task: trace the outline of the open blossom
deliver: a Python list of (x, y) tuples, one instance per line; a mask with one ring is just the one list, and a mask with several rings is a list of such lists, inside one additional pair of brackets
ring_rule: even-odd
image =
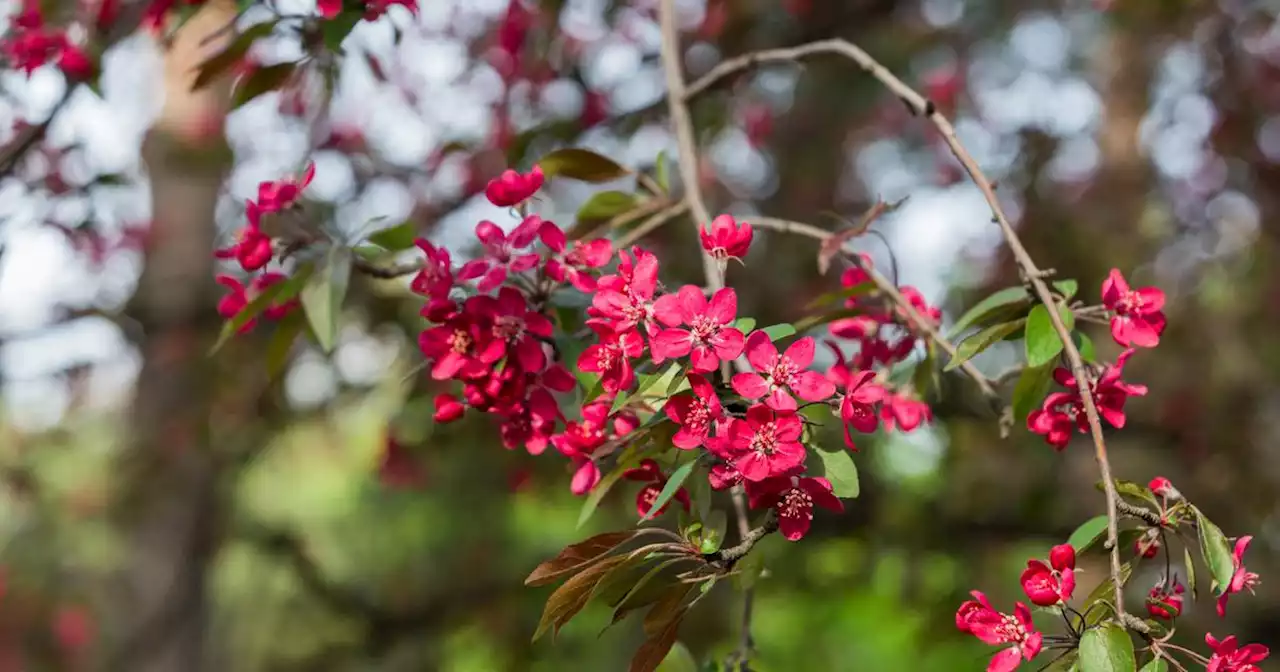
[(642, 354), (644, 346), (642, 337), (634, 329), (616, 330), (605, 324), (596, 323), (589, 326), (597, 333), (600, 342), (587, 347), (578, 358), (577, 366), (581, 371), (601, 374), (602, 388), (607, 392), (613, 393), (630, 388), (635, 380), (634, 372), (631, 361)]
[(72, 43), (64, 32), (51, 29), (45, 26), (38, 6), (29, 4), (28, 8), (13, 19), (13, 30), (0, 43), (0, 53), (12, 66), (25, 72), (28, 76), (38, 68), (52, 61), (69, 79), (78, 81), (89, 78), (94, 72), (93, 62), (82, 48)]
[(498, 177), (488, 182), (485, 188), (485, 194), (489, 201), (495, 205), (503, 207), (513, 206), (522, 202), (529, 198), (541, 188), (544, 182), (544, 174), (541, 168), (535, 165), (529, 173), (522, 174), (512, 170), (506, 170)]
[(1252, 536), (1243, 536), (1236, 540), (1233, 550), (1233, 559), (1234, 571), (1229, 584), (1223, 588), (1223, 592), (1217, 600), (1217, 612), (1219, 616), (1225, 617), (1226, 604), (1230, 595), (1241, 592), (1247, 588), (1252, 592), (1254, 587), (1259, 583), (1259, 575), (1253, 572), (1248, 571), (1243, 564), (1243, 556), (1252, 540)]
[(490, 324), (490, 332), (478, 354), (479, 360), (490, 366), (511, 355), (523, 371), (539, 373), (544, 367), (547, 360), (541, 339), (550, 339), (554, 328), (551, 322), (545, 315), (531, 310), (524, 295), (513, 287), (503, 286), (496, 296), (480, 295), (467, 298), (465, 310), (471, 311), (479, 321)]
[[(1073, 425), (1081, 434), (1088, 431), (1087, 418), (1075, 379), (1069, 370), (1059, 367), (1053, 373), (1055, 381), (1066, 388), (1066, 392), (1056, 392), (1047, 396), (1041, 407), (1028, 416), (1027, 425), (1030, 431), (1045, 436), (1046, 442), (1058, 450), (1064, 449), (1070, 439)], [(1120, 378), (1126, 361), (1136, 350), (1128, 349), (1119, 355), (1115, 364), (1106, 366), (1100, 375), (1089, 384), (1095, 406), (1101, 418), (1116, 428), (1123, 428), (1126, 419), (1123, 409), (1128, 397), (1147, 395), (1147, 386), (1126, 383)]]
[(730, 426), (730, 433), (734, 467), (749, 481), (760, 481), (787, 473), (803, 464), (806, 454), (800, 440), (804, 424), (794, 412), (777, 413), (762, 405), (756, 405), (747, 410), (746, 419), (735, 419)]
[(1220, 641), (1207, 632), (1205, 639), (1206, 643), (1214, 652), (1207, 665), (1206, 672), (1263, 672), (1257, 664), (1263, 661), (1269, 657), (1269, 650), (1266, 646), (1254, 643), (1248, 644), (1242, 647), (1238, 645), (1236, 636), (1232, 635), (1227, 637)]
[(727, 214), (723, 214), (713, 219), (709, 227), (704, 223), (700, 230), (700, 238), (703, 249), (714, 258), (723, 261), (729, 258), (744, 258), (753, 239), (753, 230), (750, 224), (745, 222), (735, 222), (734, 218)]
[(539, 216), (531, 215), (523, 220), (509, 235), (494, 223), (486, 220), (477, 225), (475, 232), (483, 247), (484, 257), (469, 262), (461, 268), (457, 277), (462, 280), (481, 279), (476, 288), (482, 292), (490, 292), (505, 281), (509, 272), (519, 273), (534, 268), (540, 259), (537, 253), (517, 254), (533, 243), (544, 222)]
[(835, 345), (828, 343), (836, 351), (839, 361), (828, 370), (827, 377), (836, 385), (845, 443), (852, 450), (857, 451), (850, 429), (863, 433), (875, 432), (879, 424), (876, 406), (884, 397), (884, 390), (874, 382), (876, 374), (872, 371), (851, 372), (845, 363), (842, 354)]
[(689, 450), (703, 445), (716, 423), (724, 418), (723, 409), (712, 385), (707, 379), (699, 375), (690, 375), (688, 378), (692, 392), (671, 397), (663, 408), (666, 415), (681, 428), (673, 436), (672, 442), (677, 448)]
[(307, 165), (300, 179), (290, 177), (275, 181), (264, 181), (259, 184), (258, 195), (256, 203), (262, 213), (272, 213), (284, 210), (292, 206), (300, 197), (302, 192), (311, 182), (315, 173), (315, 164), (312, 162)]
[(237, 232), (235, 242), (229, 246), (215, 251), (215, 257), (222, 259), (236, 259), (244, 270), (250, 272), (260, 269), (268, 264), (273, 256), (272, 240), (260, 228), (260, 212), (253, 202), (249, 201), (246, 205), (246, 214), (248, 218), (248, 224)]
[(447, 249), (439, 247), (424, 239), (420, 238), (414, 242), (426, 255), (425, 263), (414, 277), (411, 283), (411, 290), (415, 293), (433, 298), (443, 298), (447, 297), (454, 284), (451, 262), (451, 257)]
[(797, 541), (807, 534), (813, 518), (813, 508), (815, 504), (834, 512), (844, 512), (843, 503), (834, 495), (829, 480), (820, 477), (778, 476), (762, 482), (750, 491), (752, 508), (773, 507), (777, 513), (780, 533), (790, 541)]
[[(717, 370), (722, 360), (731, 361), (741, 355), (744, 345), (744, 337), (741, 331), (731, 326), (736, 318), (737, 298), (733, 288), (723, 288), (717, 291), (709, 302), (700, 288), (687, 284), (676, 293), (663, 296), (654, 303), (654, 316), (668, 327), (652, 339), (651, 346), (656, 359), (678, 358), (689, 354), (692, 371), (705, 373)], [(689, 328), (677, 328), (683, 325)]]
[(630, 329), (642, 324), (649, 325), (653, 317), (654, 304), (653, 297), (657, 288), (658, 260), (652, 253), (636, 248), (631, 255), (624, 251), (620, 252), (617, 273), (600, 278), (597, 292), (588, 311), (593, 317), (610, 321), (618, 329)]
[(1166, 325), (1166, 319), (1162, 311), (1165, 300), (1165, 294), (1158, 288), (1148, 287), (1132, 290), (1118, 269), (1113, 268), (1102, 286), (1102, 298), (1104, 306), (1115, 314), (1110, 323), (1111, 332), (1115, 341), (1124, 347), (1157, 347), (1159, 338)]
[(1162, 580), (1149, 590), (1146, 602), (1148, 613), (1154, 618), (1165, 620), (1173, 620), (1182, 613), (1185, 589), (1181, 582), (1174, 580), (1171, 585), (1166, 580)]
[(432, 364), (431, 375), (434, 380), (446, 380), (454, 378), (478, 378), (488, 373), (489, 367), (478, 358), (478, 347), (484, 340), (482, 326), (465, 312), (458, 314), (443, 324), (422, 331), (419, 336), (419, 348), (428, 362)]
[(1029, 661), (1041, 651), (1043, 635), (1035, 630), (1029, 609), (1022, 603), (1016, 603), (1014, 615), (1004, 614), (995, 610), (991, 605), (984, 594), (978, 591), (971, 591), (975, 600), (963, 602), (956, 615), (956, 626), (960, 631), (972, 634), (984, 643), (991, 645), (1012, 645), (996, 654), (989, 663), (986, 672), (1010, 672), (1018, 668), (1023, 660)]
[(814, 357), (814, 339), (810, 337), (799, 339), (788, 347), (784, 354), (780, 355), (768, 335), (761, 331), (755, 331), (748, 337), (745, 349), (747, 358), (755, 371), (736, 374), (732, 379), (732, 388), (745, 398), (755, 400), (763, 397), (770, 408), (781, 411), (795, 411), (797, 405), (792, 393), (804, 400), (812, 402), (821, 401), (833, 395), (835, 391), (835, 385), (817, 372), (805, 370), (812, 362)]
[(933, 418), (931, 409), (927, 403), (901, 392), (886, 391), (882, 396), (880, 414), (886, 431), (893, 431), (899, 429), (904, 432), (911, 432), (923, 423), (930, 422)]
[[(627, 470), (622, 476), (629, 480), (645, 482), (646, 484), (638, 493), (636, 499), (637, 514), (642, 518), (649, 513), (666, 484), (667, 480), (656, 461), (649, 459), (645, 459), (640, 463), (639, 467)], [(687, 490), (681, 486), (672, 498), (681, 504), (685, 511), (689, 511), (690, 501)], [(659, 515), (666, 511), (669, 506), (669, 502), (661, 507), (653, 516)]]
[(557, 282), (567, 282), (583, 293), (595, 292), (597, 288), (597, 281), (588, 271), (601, 268), (609, 263), (614, 253), (612, 244), (608, 239), (600, 238), (584, 241), (574, 241), (571, 246), (563, 231), (551, 221), (545, 221), (539, 229), (539, 238), (554, 253), (546, 262), (546, 272), (549, 277)]
[(1075, 585), (1074, 569), (1075, 563), (1075, 551), (1068, 543), (1054, 547), (1050, 552), (1050, 565), (1036, 559), (1030, 560), (1020, 579), (1023, 588), (1031, 602), (1039, 606), (1050, 606), (1071, 600)]

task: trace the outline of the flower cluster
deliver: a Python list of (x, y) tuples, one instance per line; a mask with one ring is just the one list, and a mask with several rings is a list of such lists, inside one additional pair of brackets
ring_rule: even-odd
[[(266, 267), (275, 257), (275, 246), (271, 237), (262, 228), (263, 217), (286, 211), (294, 207), (314, 175), (314, 164), (309, 164), (300, 178), (289, 177), (276, 181), (263, 181), (259, 186), (257, 199), (246, 201), (245, 211), (247, 224), (238, 231), (234, 244), (214, 251), (218, 259), (234, 259), (245, 272), (254, 273)], [(271, 287), (287, 279), (285, 274), (274, 271), (266, 271), (255, 276), (247, 285), (233, 275), (219, 274), (215, 280), (229, 291), (218, 303), (218, 313), (228, 319), (234, 318), (256, 297)], [(272, 320), (282, 319), (299, 305), (299, 301), (292, 297), (271, 304), (262, 311), (262, 316)], [(257, 320), (256, 316), (240, 326), (239, 333), (245, 333), (253, 329)]]
[(1043, 634), (1035, 630), (1028, 607), (1020, 602), (1015, 605), (1014, 614), (1005, 614), (995, 609), (983, 593), (972, 590), (973, 600), (963, 602), (956, 614), (956, 626), (960, 631), (971, 634), (988, 645), (1005, 647), (992, 658), (986, 672), (1009, 672), (1017, 668), (1023, 660), (1029, 661), (1039, 654), (1042, 647)]
[(28, 1), (24, 2), (22, 10), (12, 19), (10, 31), (0, 43), (0, 53), (11, 66), (24, 71), (28, 76), (38, 68), (48, 63), (54, 63), (70, 81), (84, 81), (93, 75), (95, 67), (87, 53), (80, 47), (72, 43), (65, 32), (46, 26), (39, 3)]

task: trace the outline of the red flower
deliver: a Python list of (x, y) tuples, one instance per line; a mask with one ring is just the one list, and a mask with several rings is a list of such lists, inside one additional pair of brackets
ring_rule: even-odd
[(1040, 652), (1042, 644), (1042, 634), (1035, 630), (1029, 609), (1022, 603), (1016, 603), (1014, 615), (1003, 614), (993, 608), (983, 593), (974, 590), (972, 594), (976, 600), (963, 602), (956, 615), (956, 625), (960, 631), (972, 634), (984, 643), (991, 645), (1014, 645), (996, 654), (991, 660), (986, 672), (1010, 672), (1018, 667), (1022, 660), (1031, 660)]
[(1207, 633), (1204, 640), (1214, 652), (1207, 665), (1206, 672), (1262, 672), (1261, 668), (1256, 665), (1269, 657), (1269, 649), (1264, 645), (1252, 643), (1239, 648), (1236, 636), (1232, 635), (1220, 641)]
[(592, 305), (588, 312), (598, 317), (612, 321), (617, 329), (629, 329), (643, 323), (647, 324), (653, 317), (652, 299), (657, 287), (658, 261), (655, 255), (639, 249), (634, 249), (634, 259), (626, 252), (619, 252), (620, 261), (616, 274), (603, 276), (598, 283), (599, 290), (593, 298)]
[(554, 328), (550, 320), (544, 315), (530, 309), (524, 295), (514, 287), (502, 287), (496, 298), (488, 295), (473, 296), (466, 301), (465, 310), (471, 311), (478, 320), (491, 324), (490, 333), (477, 356), (485, 364), (493, 365), (514, 352), (515, 360), (523, 371), (534, 373), (540, 372), (546, 365), (546, 358), (541, 339), (550, 339)]
[(691, 394), (681, 394), (670, 398), (663, 408), (666, 415), (681, 428), (673, 436), (672, 442), (676, 447), (687, 450), (702, 446), (709, 436), (714, 425), (724, 417), (722, 406), (711, 383), (699, 375), (689, 375), (688, 379), (692, 390)]
[(1146, 603), (1149, 614), (1154, 618), (1165, 620), (1172, 620), (1178, 617), (1182, 612), (1185, 589), (1180, 582), (1174, 581), (1172, 587), (1163, 579), (1149, 591)]
[(477, 358), (478, 349), (477, 345), (483, 338), (480, 325), (463, 313), (455, 316), (447, 322), (439, 326), (426, 329), (419, 336), (419, 347), (427, 361), (432, 364), (431, 377), (436, 380), (445, 380), (455, 378), (478, 378), (488, 373), (488, 367)]
[(1075, 585), (1074, 569), (1075, 561), (1075, 550), (1067, 543), (1053, 548), (1050, 553), (1050, 566), (1039, 560), (1030, 560), (1021, 577), (1021, 584), (1030, 601), (1039, 606), (1050, 606), (1071, 600)]
[(1166, 296), (1159, 288), (1151, 287), (1132, 290), (1118, 269), (1113, 268), (1102, 286), (1102, 298), (1104, 306), (1115, 313), (1111, 320), (1111, 332), (1115, 341), (1125, 347), (1134, 346), (1152, 348), (1158, 345), (1160, 336), (1166, 325), (1166, 319), (1162, 311)]
[[(714, 372), (723, 360), (734, 360), (743, 353), (744, 337), (740, 330), (730, 326), (736, 318), (737, 302), (736, 294), (732, 288), (723, 288), (717, 291), (709, 303), (700, 287), (685, 285), (678, 293), (665, 295), (654, 302), (653, 315), (668, 327), (651, 340), (651, 348), (656, 359), (676, 358), (690, 355), (691, 369), (696, 372)], [(686, 324), (688, 329), (674, 328)]]
[(774, 507), (777, 513), (780, 531), (788, 541), (796, 541), (804, 537), (810, 528), (815, 504), (835, 512), (844, 512), (843, 504), (832, 492), (832, 487), (827, 479), (791, 476), (778, 476), (763, 482), (752, 492), (751, 503), (752, 508)]
[(753, 230), (750, 224), (745, 222), (737, 223), (731, 215), (723, 214), (713, 219), (709, 227), (704, 223), (700, 230), (700, 238), (703, 249), (709, 254), (719, 260), (724, 261), (730, 258), (744, 258), (753, 239)]
[(548, 276), (557, 282), (568, 282), (580, 291), (587, 293), (596, 291), (597, 287), (596, 279), (585, 271), (603, 267), (612, 259), (614, 251), (609, 239), (599, 238), (588, 241), (576, 241), (570, 247), (564, 233), (559, 227), (550, 221), (545, 221), (539, 230), (539, 238), (555, 254), (546, 261), (546, 271)]
[(596, 323), (590, 325), (600, 338), (600, 342), (587, 347), (579, 357), (577, 365), (581, 371), (600, 374), (604, 391), (613, 393), (630, 388), (636, 378), (630, 360), (639, 356), (643, 351), (643, 340), (637, 332), (631, 329), (617, 331), (604, 324)]
[(262, 231), (259, 224), (261, 212), (251, 200), (245, 204), (248, 224), (237, 232), (237, 240), (231, 246), (215, 250), (215, 257), (222, 259), (235, 258), (246, 272), (259, 270), (271, 261), (273, 254), (271, 238)]
[[(658, 464), (653, 459), (645, 459), (640, 463), (639, 467), (627, 470), (622, 476), (628, 480), (648, 482), (637, 494), (636, 503), (638, 515), (643, 518), (649, 513), (667, 482), (667, 478), (662, 472)], [(677, 491), (673, 499), (681, 504), (687, 513), (689, 509), (690, 502), (687, 490), (681, 486)], [(666, 511), (669, 506), (669, 502), (661, 507), (653, 516), (660, 515)]]
[[(255, 278), (247, 288), (235, 277), (222, 274), (216, 276), (215, 281), (228, 289), (229, 293), (221, 298), (217, 305), (217, 311), (224, 318), (231, 319), (240, 313), (254, 298), (268, 287), (284, 280), (287, 277), (280, 273), (265, 273)], [(274, 302), (263, 310), (262, 314), (269, 319), (277, 320), (282, 318), (299, 305), (299, 301), (295, 298), (282, 302)], [(257, 322), (256, 317), (244, 323), (237, 333), (247, 333), (253, 329)]]
[(311, 182), (315, 173), (315, 164), (312, 162), (307, 165), (300, 180), (291, 177), (276, 181), (264, 181), (259, 184), (257, 205), (262, 213), (272, 213), (284, 210), (292, 206), (298, 199), (303, 191)]
[(893, 431), (896, 427), (905, 432), (911, 432), (922, 423), (932, 421), (932, 411), (926, 403), (898, 392), (886, 392), (883, 396), (880, 412), (886, 431)]
[(790, 345), (781, 357), (768, 335), (761, 331), (755, 331), (748, 337), (745, 349), (747, 358), (756, 372), (738, 373), (732, 379), (732, 388), (745, 398), (754, 400), (765, 396), (765, 403), (771, 408), (782, 411), (794, 411), (798, 406), (788, 390), (806, 401), (821, 401), (833, 395), (836, 387), (819, 373), (803, 369), (812, 363), (814, 356), (814, 339), (810, 337), (803, 338)]
[(416, 274), (411, 283), (411, 290), (416, 293), (433, 298), (446, 298), (454, 284), (450, 255), (447, 249), (436, 246), (424, 239), (420, 238), (415, 241), (415, 245), (425, 253), (426, 259), (423, 268)]
[(803, 424), (798, 416), (791, 412), (778, 414), (763, 405), (757, 405), (748, 409), (745, 420), (735, 419), (728, 428), (733, 453), (732, 464), (745, 479), (757, 482), (786, 473), (803, 464), (806, 455), (804, 447), (799, 441), (803, 430)]
[(517, 251), (527, 248), (536, 239), (543, 222), (539, 216), (526, 217), (508, 236), (499, 226), (485, 219), (476, 226), (476, 235), (482, 244), (485, 256), (469, 262), (462, 267), (458, 276), (460, 280), (469, 280), (483, 276), (477, 286), (477, 290), (488, 293), (505, 281), (509, 272), (522, 272), (535, 267), (539, 260), (539, 255), (535, 253), (516, 255)]
[(455, 421), (464, 415), (466, 408), (454, 395), (448, 394), (439, 394), (434, 398), (433, 402), (435, 410), (433, 418), (436, 423), (445, 424)]
[[(1033, 412), (1028, 416), (1027, 425), (1030, 431), (1045, 436), (1047, 443), (1061, 451), (1069, 442), (1072, 424), (1082, 433), (1088, 432), (1087, 420), (1075, 378), (1066, 368), (1058, 367), (1054, 372), (1054, 379), (1069, 391), (1049, 394), (1039, 410)], [(1092, 381), (1089, 386), (1097, 410), (1102, 419), (1117, 428), (1123, 428), (1126, 420), (1123, 408), (1129, 396), (1143, 396), (1147, 394), (1146, 386), (1127, 383), (1120, 379), (1125, 362), (1136, 350), (1128, 349), (1119, 355), (1115, 364), (1106, 366), (1098, 377)]]
[(1225, 617), (1225, 610), (1228, 597), (1232, 594), (1241, 592), (1247, 588), (1252, 593), (1254, 588), (1259, 582), (1259, 575), (1249, 571), (1244, 567), (1242, 558), (1252, 540), (1252, 536), (1243, 536), (1236, 540), (1233, 551), (1233, 558), (1234, 572), (1229, 584), (1223, 588), (1223, 592), (1217, 600), (1217, 612), (1220, 617)]
[(317, 7), (321, 16), (326, 19), (331, 19), (337, 16), (341, 13), (343, 5), (343, 0), (317, 0)]
[(489, 181), (485, 188), (485, 194), (489, 201), (495, 205), (504, 207), (517, 205), (530, 197), (541, 188), (544, 182), (544, 175), (542, 169), (536, 164), (528, 174), (522, 174), (512, 170), (506, 170), (499, 177)]
[(1163, 499), (1177, 501), (1182, 499), (1181, 493), (1174, 487), (1170, 480), (1164, 477), (1155, 477), (1149, 483), (1149, 489), (1156, 495)]
[(850, 429), (863, 433), (875, 432), (879, 424), (876, 406), (884, 397), (884, 390), (873, 382), (876, 375), (874, 371), (864, 371), (852, 373), (845, 364), (841, 353), (833, 344), (829, 344), (837, 353), (839, 361), (828, 370), (827, 376), (842, 392), (838, 392), (840, 400), (840, 413), (843, 425), (845, 443), (852, 450), (857, 451)]

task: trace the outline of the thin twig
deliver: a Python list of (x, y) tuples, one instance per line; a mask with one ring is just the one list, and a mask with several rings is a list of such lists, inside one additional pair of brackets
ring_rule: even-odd
[[(687, 106), (676, 12), (674, 0), (659, 0), (659, 20), (661, 31), (661, 57), (667, 89), (667, 105), (677, 140), (679, 169), (684, 192), (684, 199), (689, 205), (696, 226), (702, 226), (711, 221), (711, 215), (700, 193), (697, 146), (692, 120)], [(736, 658), (743, 662), (750, 657), (753, 646), (751, 628), (753, 589), (749, 587), (744, 590), (744, 598), (739, 645)], [(751, 535), (744, 489), (739, 485), (731, 490), (740, 536), (744, 541)], [(706, 250), (701, 250), (706, 285), (714, 291), (725, 287), (723, 274), (719, 264)], [(722, 367), (723, 376), (728, 379), (728, 368)], [(740, 371), (743, 367), (740, 360), (734, 360)]]
[(689, 203), (683, 200), (653, 215), (638, 225), (631, 231), (617, 240), (615, 247), (619, 249), (624, 249), (638, 241), (669, 221), (682, 215), (689, 210)]
[[(919, 313), (893, 283), (861, 259), (855, 252), (851, 252), (852, 262), (866, 274), (874, 285), (892, 301), (905, 316), (911, 327), (930, 339), (953, 358), (957, 356), (957, 347), (938, 331), (935, 325)], [(833, 238), (836, 234), (809, 224), (775, 218), (749, 218), (750, 223), (754, 226), (783, 233), (800, 235), (823, 241)], [(989, 379), (970, 362), (966, 360), (960, 367), (977, 385), (979, 389), (995, 406), (997, 413), (1003, 406), (1003, 401)]]
[[(1120, 622), (1125, 622), (1120, 554), (1118, 546), (1117, 505), (1119, 498), (1114, 483), (1100, 420), (1090, 389), (1091, 381), (1082, 358), (1057, 310), (1057, 303), (1039, 268), (1026, 250), (1002, 208), (993, 186), (971, 155), (958, 140), (954, 127), (936, 108), (934, 104), (898, 78), (861, 48), (845, 40), (831, 39), (794, 47), (755, 52), (723, 62), (687, 89), (682, 86), (672, 90), (684, 96), (693, 95), (734, 74), (765, 63), (792, 63), (811, 56), (824, 54), (844, 56), (870, 74), (905, 103), (912, 112), (926, 117), (941, 134), (947, 145), (986, 200), (1016, 262), (1042, 304), (1046, 306), (1054, 330), (1063, 343), (1064, 351), (1078, 387), (1095, 448), (1095, 458), (1105, 487), (1108, 541), (1110, 548), (1110, 573), (1113, 580), (1115, 609)], [(679, 119), (673, 114), (678, 109), (685, 112), (684, 120), (687, 124), (687, 109), (672, 102), (673, 120), (680, 131)], [(670, 9), (671, 0), (664, 0), (663, 7)], [(665, 48), (674, 52), (675, 44)], [(669, 41), (664, 30), (664, 43)], [(674, 23), (673, 15), (666, 20)], [(682, 155), (682, 172), (685, 159)]]

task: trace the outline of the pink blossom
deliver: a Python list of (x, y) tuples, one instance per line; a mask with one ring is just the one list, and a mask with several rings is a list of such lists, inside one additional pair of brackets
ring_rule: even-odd
[(291, 177), (275, 181), (264, 181), (259, 184), (258, 192), (257, 205), (262, 213), (272, 213), (282, 211), (292, 206), (300, 197), (302, 192), (311, 182), (315, 173), (315, 162), (309, 162), (299, 180)]
[(688, 450), (702, 446), (718, 421), (724, 418), (723, 409), (712, 385), (707, 379), (699, 375), (690, 375), (688, 378), (692, 392), (671, 397), (663, 407), (665, 414), (680, 427), (673, 437), (672, 442), (677, 448)]
[(826, 399), (836, 392), (834, 384), (817, 372), (804, 370), (812, 363), (814, 356), (814, 339), (810, 337), (800, 339), (789, 346), (781, 357), (768, 335), (761, 331), (755, 331), (747, 338), (745, 350), (747, 358), (755, 371), (736, 374), (732, 380), (732, 388), (745, 398), (754, 400), (764, 397), (768, 407), (781, 411), (795, 411), (797, 406), (791, 392), (806, 401), (814, 402)]
[(568, 282), (580, 291), (588, 294), (597, 290), (597, 281), (588, 271), (601, 268), (609, 263), (614, 253), (612, 244), (608, 239), (600, 238), (584, 241), (574, 241), (571, 246), (563, 231), (551, 221), (545, 221), (539, 231), (539, 238), (554, 254), (546, 261), (546, 271), (548, 276), (557, 282)]
[(446, 424), (454, 421), (460, 418), (464, 415), (466, 408), (454, 395), (448, 394), (439, 394), (434, 398), (433, 403), (435, 410), (433, 417), (434, 421), (441, 424)]
[(515, 363), (524, 371), (536, 373), (543, 369), (547, 361), (542, 342), (551, 338), (554, 327), (546, 316), (530, 309), (526, 297), (518, 289), (504, 285), (496, 296), (478, 295), (467, 299), (464, 310), (471, 312), (477, 320), (491, 326), (476, 357), (486, 364), (492, 365), (513, 354)]
[(411, 283), (411, 290), (416, 293), (433, 298), (446, 298), (453, 287), (454, 281), (450, 255), (447, 249), (435, 246), (425, 239), (420, 238), (415, 241), (415, 245), (425, 253), (426, 258), (423, 266), (414, 277)]
[(1041, 651), (1043, 635), (1036, 631), (1028, 608), (1022, 603), (1016, 603), (1014, 615), (1004, 614), (995, 610), (982, 592), (972, 591), (974, 600), (964, 602), (956, 613), (956, 626), (960, 631), (972, 634), (987, 645), (1013, 645), (998, 652), (989, 663), (986, 672), (1010, 672), (1018, 668), (1023, 659), (1029, 661)]
[(497, 206), (505, 207), (517, 205), (530, 197), (540, 189), (544, 182), (544, 175), (540, 166), (535, 165), (529, 173), (522, 174), (512, 170), (506, 170), (498, 177), (488, 182), (485, 188), (485, 194), (489, 201)]
[(1071, 600), (1075, 585), (1074, 569), (1075, 563), (1075, 551), (1068, 543), (1055, 547), (1050, 551), (1050, 565), (1036, 559), (1030, 560), (1020, 579), (1023, 588), (1031, 602), (1039, 606), (1050, 606)]
[(643, 352), (643, 341), (639, 334), (632, 329), (615, 330), (608, 326), (599, 323), (590, 325), (599, 337), (600, 342), (587, 347), (579, 357), (577, 365), (581, 371), (600, 374), (604, 391), (613, 393), (630, 388), (635, 379), (631, 361)]
[(1213, 650), (1213, 655), (1209, 660), (1205, 672), (1262, 672), (1261, 668), (1256, 665), (1269, 657), (1269, 649), (1264, 645), (1253, 643), (1240, 647), (1234, 635), (1229, 636), (1220, 641), (1207, 633), (1205, 637), (1206, 644)]
[[(692, 371), (705, 373), (715, 371), (723, 360), (727, 361), (735, 359), (743, 353), (744, 337), (741, 331), (731, 326), (736, 318), (737, 298), (733, 288), (719, 289), (709, 302), (700, 288), (687, 284), (676, 293), (663, 296), (654, 303), (654, 316), (669, 328), (662, 330), (650, 343), (656, 359), (678, 358), (689, 354)], [(676, 328), (687, 324), (687, 329)]]
[(527, 217), (508, 235), (499, 226), (487, 220), (481, 221), (476, 228), (476, 235), (482, 244), (484, 251), (484, 257), (469, 262), (459, 271), (458, 278), (462, 280), (481, 279), (476, 288), (482, 292), (490, 292), (505, 281), (509, 272), (519, 273), (533, 268), (538, 265), (539, 255), (535, 253), (516, 254), (533, 244), (544, 221), (539, 216), (532, 215)]
[(230, 246), (215, 251), (215, 257), (222, 259), (236, 259), (245, 271), (250, 272), (260, 269), (268, 264), (273, 257), (272, 239), (261, 230), (259, 223), (261, 212), (251, 200), (245, 204), (248, 224), (237, 232), (236, 241)]
[(1165, 300), (1164, 292), (1154, 286), (1132, 290), (1119, 270), (1113, 268), (1102, 286), (1102, 298), (1104, 306), (1115, 313), (1111, 320), (1111, 333), (1117, 343), (1126, 347), (1134, 346), (1152, 348), (1158, 345), (1160, 336), (1166, 325), (1166, 319), (1162, 311)]
[(1253, 593), (1253, 588), (1259, 583), (1259, 575), (1246, 569), (1243, 563), (1243, 556), (1252, 540), (1252, 536), (1242, 536), (1235, 541), (1232, 558), (1234, 567), (1233, 575), (1228, 585), (1221, 588), (1223, 592), (1217, 599), (1217, 612), (1220, 617), (1225, 617), (1226, 604), (1230, 595), (1241, 592), (1246, 589)]
[(762, 481), (767, 478), (782, 475), (803, 464), (806, 455), (804, 447), (799, 440), (803, 431), (803, 424), (797, 415), (792, 412), (777, 413), (762, 404), (747, 409), (746, 419), (735, 419), (729, 427), (733, 454), (732, 464), (744, 478), (750, 481)]
[(648, 324), (653, 318), (653, 297), (657, 287), (658, 263), (656, 256), (640, 249), (634, 249), (634, 257), (626, 252), (619, 252), (620, 261), (616, 274), (607, 275), (601, 278), (589, 312), (595, 316), (612, 322), (617, 329), (630, 329), (642, 324)]
[(835, 512), (844, 512), (843, 503), (833, 494), (831, 484), (827, 479), (819, 477), (777, 476), (760, 483), (752, 492), (751, 504), (752, 508), (773, 507), (777, 513), (780, 531), (788, 541), (797, 541), (805, 536), (809, 530), (813, 517), (814, 504)]
[(723, 214), (713, 219), (709, 227), (704, 223), (700, 230), (701, 245), (706, 252), (715, 258), (722, 261), (732, 258), (745, 258), (753, 238), (753, 230), (750, 224), (745, 222), (738, 223), (729, 214)]
[[(628, 480), (639, 481), (648, 483), (637, 493), (636, 502), (637, 514), (642, 518), (646, 516), (652, 508), (666, 483), (667, 479), (656, 462), (651, 459), (645, 459), (640, 463), (639, 467), (627, 470), (622, 476)], [(685, 511), (689, 511), (690, 501), (687, 490), (681, 486), (672, 498), (683, 506)], [(652, 515), (660, 515), (666, 511), (669, 506), (669, 501)]]

